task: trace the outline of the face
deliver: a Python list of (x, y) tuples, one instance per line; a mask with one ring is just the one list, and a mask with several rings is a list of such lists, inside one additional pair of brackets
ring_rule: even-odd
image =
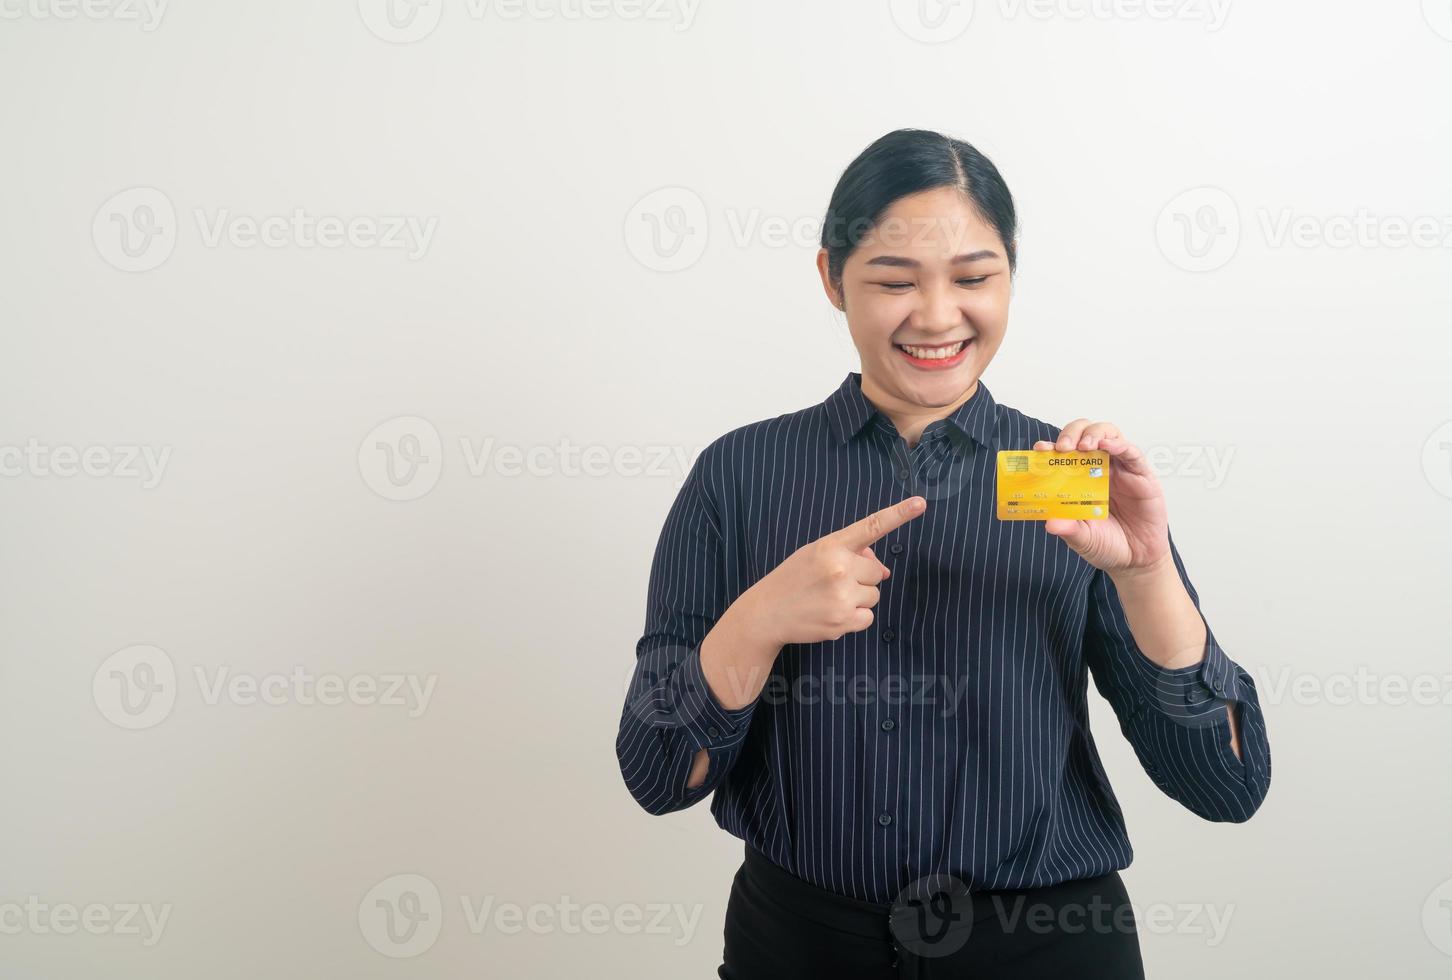
[[(996, 352), (1006, 331), (1011, 287), (1007, 252), (993, 227), (981, 219), (961, 193), (952, 188), (938, 188), (899, 199), (848, 258), (842, 273), (842, 296), (850, 333), (861, 357), (863, 389), (875, 402), (906, 413), (955, 406), (977, 391), (976, 382)], [(827, 274), (826, 250), (819, 251), (818, 264), (829, 297), (837, 304), (838, 295)]]

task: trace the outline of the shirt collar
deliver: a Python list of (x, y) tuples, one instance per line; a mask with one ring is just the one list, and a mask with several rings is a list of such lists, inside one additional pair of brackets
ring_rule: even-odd
[[(928, 438), (941, 427), (955, 430), (988, 450), (998, 451), (996, 402), (980, 377), (976, 393), (948, 416), (928, 424), (922, 436)], [(835, 442), (840, 445), (850, 440), (876, 415), (890, 422), (862, 393), (860, 372), (849, 372), (836, 391), (824, 401)]]

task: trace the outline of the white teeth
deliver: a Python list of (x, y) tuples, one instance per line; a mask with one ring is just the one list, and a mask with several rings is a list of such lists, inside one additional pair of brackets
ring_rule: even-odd
[(943, 359), (951, 357), (960, 352), (967, 342), (963, 341), (947, 347), (935, 348), (923, 348), (904, 345), (899, 346), (917, 359)]

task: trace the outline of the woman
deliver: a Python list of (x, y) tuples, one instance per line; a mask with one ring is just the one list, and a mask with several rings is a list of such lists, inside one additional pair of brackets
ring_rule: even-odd
[[(1123, 818), (1088, 729), (1087, 676), (1110, 704), (1149, 777), (1166, 793), (1209, 821), (1245, 821), (1258, 809), (1270, 782), (1270, 753), (1253, 679), (1214, 640), (1169, 531), (1164, 495), (1142, 452), (1111, 422), (1077, 418), (1060, 429), (995, 401), (981, 377), (1004, 338), (1017, 255), (1014, 201), (996, 167), (969, 144), (931, 132), (901, 129), (874, 142), (843, 172), (830, 202), (817, 263), (829, 299), (844, 313), (862, 365), (820, 404), (738, 428), (713, 441), (695, 461), (667, 517), (654, 554), (645, 627), (616, 745), (623, 778), (636, 801), (653, 815), (685, 809), (710, 794), (717, 824), (746, 842), (726, 911), (722, 978), (927, 976), (1127, 978), (1143, 976), (1132, 911), (1119, 873), (1133, 858)], [(994, 503), (998, 450), (1102, 450), (1110, 456), (1110, 517), (1097, 520), (998, 521)]]

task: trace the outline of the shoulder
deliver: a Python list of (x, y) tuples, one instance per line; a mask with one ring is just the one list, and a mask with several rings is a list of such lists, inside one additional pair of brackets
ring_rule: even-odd
[(829, 449), (831, 432), (824, 406), (818, 404), (742, 424), (718, 436), (702, 447), (690, 466), (685, 482), (704, 496), (709, 508), (718, 515), (729, 513), (745, 500), (744, 489), (755, 478), (780, 470), (793, 458), (812, 457)]
[(777, 458), (784, 452), (800, 451), (825, 444), (830, 432), (824, 407), (819, 404), (740, 425), (715, 438), (701, 450), (698, 461), (704, 467), (740, 471)]

